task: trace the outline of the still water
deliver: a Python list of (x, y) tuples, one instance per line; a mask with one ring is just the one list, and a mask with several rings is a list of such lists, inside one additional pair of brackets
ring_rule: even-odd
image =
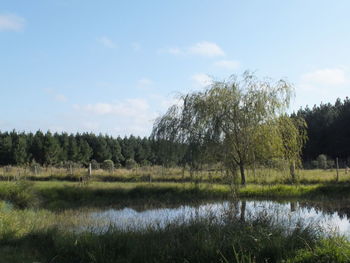
[(329, 205), (325, 206), (319, 204), (312, 204), (304, 202), (287, 202), (263, 201), (246, 201), (225, 201), (196, 205), (183, 205), (175, 208), (139, 209), (129, 207), (121, 209), (111, 209), (89, 212), (87, 216), (100, 222), (99, 228), (101, 230), (110, 226), (116, 227), (123, 230), (140, 230), (154, 227), (157, 228), (163, 228), (171, 224), (187, 223), (193, 220), (204, 219), (208, 219), (217, 223), (224, 223), (228, 216), (233, 216), (241, 220), (253, 220), (259, 217), (269, 217), (276, 223), (281, 224), (287, 227), (295, 227), (300, 224), (307, 225), (316, 225), (327, 231), (335, 231), (350, 238), (350, 223), (348, 214), (336, 209), (334, 205)]

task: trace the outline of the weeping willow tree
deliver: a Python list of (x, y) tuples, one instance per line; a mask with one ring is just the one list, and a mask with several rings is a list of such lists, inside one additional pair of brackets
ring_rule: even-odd
[(231, 171), (233, 176), (239, 168), (242, 186), (246, 184), (245, 168), (253, 163), (274, 158), (284, 158), (293, 164), (300, 159), (301, 149), (304, 142), (304, 131), (302, 125), (298, 125), (285, 114), (288, 108), (293, 91), (292, 86), (284, 80), (273, 82), (267, 79), (261, 80), (248, 71), (239, 76), (233, 76), (227, 81), (216, 81), (205, 90), (188, 94), (181, 97), (181, 103), (174, 105), (162, 116), (156, 120), (153, 129), (152, 136), (157, 139), (183, 143), (190, 145), (196, 145), (205, 155), (220, 156), (221, 160), (227, 169)]

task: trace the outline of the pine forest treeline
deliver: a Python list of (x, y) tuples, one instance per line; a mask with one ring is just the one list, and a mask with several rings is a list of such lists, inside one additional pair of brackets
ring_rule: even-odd
[[(107, 160), (112, 160), (115, 167), (122, 167), (130, 164), (141, 165), (161, 165), (168, 166), (181, 165), (192, 162), (194, 146), (178, 145), (164, 141), (156, 141), (151, 138), (143, 138), (132, 136), (122, 138), (120, 137), (114, 138), (107, 135), (97, 135), (90, 133), (79, 133), (75, 134), (43, 132), (27, 133), (14, 131), (8, 132), (0, 132), (0, 165), (26, 165), (34, 162), (44, 166), (57, 166), (72, 163), (86, 166), (90, 162), (101, 163)], [(348, 97), (343, 102), (339, 99), (334, 103), (321, 104), (312, 108), (306, 107), (291, 115), (305, 118), (307, 125), (308, 139), (304, 147), (302, 155), (304, 166), (307, 167), (322, 154), (333, 160), (338, 157), (343, 166), (350, 166), (350, 101)]]
[(308, 107), (299, 110), (296, 114), (299, 116), (304, 118), (307, 124), (308, 140), (303, 150), (303, 158), (304, 164), (308, 165), (321, 154), (326, 156), (331, 159), (339, 158), (342, 166), (350, 166), (350, 101), (348, 97), (343, 101), (338, 98), (334, 104), (329, 103), (325, 104), (316, 105), (311, 109)]
[[(0, 165), (23, 165), (33, 163), (37, 163), (45, 166), (60, 165), (71, 163), (86, 165), (90, 162), (101, 163), (106, 160), (112, 160), (115, 167), (119, 167), (124, 166), (128, 163), (142, 165), (165, 165), (167, 166), (179, 164), (179, 159), (184, 154), (177, 154), (173, 152), (174, 147), (164, 147), (167, 142), (156, 142), (148, 138), (142, 138), (133, 136), (121, 138), (121, 137), (114, 138), (106, 135), (96, 135), (91, 133), (75, 134), (43, 132), (37, 131), (35, 134), (12, 131), (13, 132), (0, 132)], [(165, 152), (167, 148), (172, 149), (171, 154)]]

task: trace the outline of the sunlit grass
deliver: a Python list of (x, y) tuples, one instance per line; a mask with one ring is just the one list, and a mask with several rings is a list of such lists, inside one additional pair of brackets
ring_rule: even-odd
[[(224, 170), (205, 170), (196, 172), (191, 174), (188, 169), (176, 168), (166, 168), (159, 166), (154, 166), (150, 167), (142, 167), (131, 169), (126, 169), (122, 168), (111, 171), (106, 171), (101, 169), (93, 170), (90, 181), (99, 182), (136, 182), (145, 183), (164, 182), (187, 183), (191, 182), (198, 183), (223, 184), (230, 184), (231, 180)], [(87, 168), (79, 168), (73, 169), (73, 174), (69, 169), (57, 168), (42, 168), (37, 175), (28, 169), (19, 167), (12, 167), (9, 171), (6, 167), (0, 169), (0, 179), (4, 181), (8, 181), (20, 179), (24, 179), (36, 181), (52, 181), (56, 180), (63, 181), (80, 181), (87, 173)], [(250, 166), (246, 168), (247, 184), (260, 184), (264, 185), (279, 184), (292, 184), (296, 182), (291, 179), (288, 169), (278, 169), (262, 168), (256, 169), (255, 174)], [(306, 170), (300, 169), (296, 171), (297, 177), (297, 182), (301, 184), (312, 184), (331, 183), (336, 180), (336, 169), (323, 170), (319, 169), (311, 170)], [(350, 172), (346, 173), (346, 169), (339, 169), (339, 182), (350, 182)]]

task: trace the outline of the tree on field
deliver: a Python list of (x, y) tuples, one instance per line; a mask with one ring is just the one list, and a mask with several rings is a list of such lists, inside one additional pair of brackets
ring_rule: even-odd
[(87, 142), (83, 138), (79, 137), (78, 142), (79, 153), (78, 158), (81, 163), (85, 164), (85, 165), (89, 163), (90, 160), (93, 153), (93, 151), (92, 149)]
[(262, 160), (271, 158), (272, 156), (294, 158), (293, 154), (283, 155), (287, 149), (293, 152), (294, 148), (284, 145), (284, 134), (295, 133), (295, 127), (287, 116), (282, 117), (288, 107), (292, 91), (292, 86), (283, 79), (274, 83), (269, 80), (260, 80), (250, 72), (245, 72), (241, 77), (233, 76), (229, 81), (216, 81), (204, 91), (190, 93), (181, 98), (182, 104), (172, 106), (165, 115), (156, 120), (152, 134), (155, 139), (185, 143), (189, 145), (195, 142), (197, 146), (204, 147), (209, 146), (209, 150), (213, 153), (219, 153), (225, 166), (234, 176), (239, 167), (242, 185), (246, 184), (245, 167), (252, 164), (258, 159)]
[(0, 164), (3, 165), (8, 165), (13, 163), (12, 156), (11, 151), (12, 153), (12, 140), (11, 136), (7, 133), (5, 134), (3, 134), (0, 138)]
[(74, 135), (70, 135), (68, 138), (68, 144), (66, 149), (67, 153), (67, 159), (70, 161), (77, 162), (81, 161), (79, 159), (79, 150), (76, 139)]
[(26, 137), (22, 134), (17, 134), (13, 139), (13, 157), (15, 164), (19, 165), (23, 165), (28, 162), (27, 145)]
[(328, 165), (327, 164), (327, 156), (324, 154), (320, 154), (317, 158), (318, 168), (323, 169), (327, 169)]
[(304, 119), (300, 117), (295, 116), (291, 117), (284, 115), (278, 119), (278, 124), (280, 133), (280, 137), (282, 140), (281, 144), (281, 148), (282, 153), (281, 157), (287, 161), (290, 167), (290, 172), (293, 182), (295, 179), (295, 165), (301, 166), (301, 161), (302, 149), (308, 139), (306, 131), (307, 125)]
[(102, 169), (112, 172), (114, 169), (114, 162), (111, 160), (104, 160), (101, 166), (102, 168)]
[(55, 138), (49, 130), (45, 135), (43, 139), (42, 146), (43, 155), (44, 159), (43, 160), (44, 164), (48, 165), (52, 165), (57, 163), (60, 152), (60, 146), (58, 140)]

